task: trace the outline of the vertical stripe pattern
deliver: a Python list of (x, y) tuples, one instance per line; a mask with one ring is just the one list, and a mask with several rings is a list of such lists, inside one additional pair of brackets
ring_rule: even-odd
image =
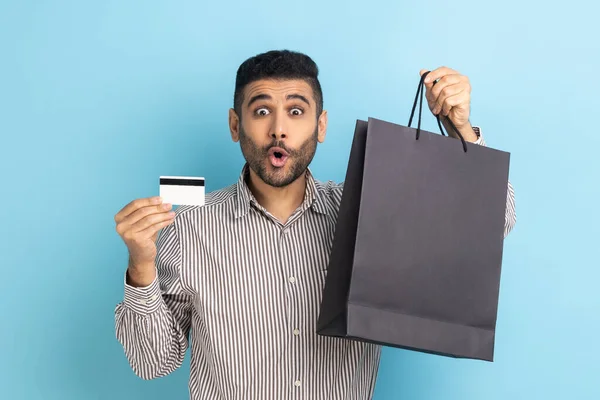
[[(174, 223), (163, 229), (158, 237), (157, 278), (149, 287), (136, 288), (125, 285), (125, 298), (115, 309), (116, 334), (135, 373), (145, 380), (167, 375), (181, 366), (187, 349), (191, 346), (190, 398), (194, 400), (272, 399), (363, 400), (372, 398), (380, 357), (380, 346), (343, 339), (318, 336), (315, 332), (319, 309), (343, 186), (332, 182), (322, 183), (315, 180), (309, 170), (304, 203), (285, 224), (280, 223), (256, 202), (244, 181), (247, 165), (235, 185), (208, 194), (204, 207), (178, 207)], [(514, 194), (511, 186), (507, 203), (506, 235), (515, 223)]]

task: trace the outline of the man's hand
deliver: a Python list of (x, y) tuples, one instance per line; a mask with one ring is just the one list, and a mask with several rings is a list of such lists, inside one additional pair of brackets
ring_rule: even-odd
[(157, 252), (156, 244), (159, 230), (174, 222), (176, 212), (170, 211), (172, 204), (163, 204), (158, 196), (134, 200), (121, 209), (115, 216), (116, 230), (125, 243), (129, 251), (129, 264), (127, 272), (127, 282), (135, 287), (150, 285), (156, 276), (155, 263)]
[[(469, 78), (447, 67), (440, 67), (430, 72), (425, 80), (426, 96), (430, 110), (435, 115), (439, 115), (440, 119), (449, 135), (456, 138), (458, 137), (446, 119), (449, 118), (454, 124), (466, 141), (475, 142), (478, 138), (469, 122), (471, 91), (471, 87)], [(421, 77), (428, 70), (422, 69), (420, 73)]]

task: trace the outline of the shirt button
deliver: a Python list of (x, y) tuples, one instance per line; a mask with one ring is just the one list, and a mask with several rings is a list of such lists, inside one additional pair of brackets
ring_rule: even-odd
[(147, 304), (146, 300), (142, 299), (138, 300), (139, 305), (140, 304), (145, 305)]
[(151, 295), (151, 300), (153, 300), (153, 301), (157, 299), (157, 295), (156, 294), (152, 296)]
[(298, 387), (302, 384), (301, 383), (299, 380), (296, 380), (294, 383), (295, 386)]
[(294, 329), (293, 333), (295, 336), (299, 336), (300, 335), (300, 331), (298, 329)]
[(293, 276), (289, 278), (289, 282), (291, 283), (295, 283), (296, 281), (295, 276), (294, 278)]

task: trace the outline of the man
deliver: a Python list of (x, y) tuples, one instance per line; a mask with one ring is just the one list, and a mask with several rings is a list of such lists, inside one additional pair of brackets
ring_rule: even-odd
[[(380, 346), (342, 339), (317, 336), (315, 329), (343, 185), (316, 181), (308, 168), (319, 144), (325, 140), (327, 120), (316, 64), (306, 55), (287, 51), (272, 51), (249, 59), (240, 66), (237, 75), (233, 109), (228, 114), (232, 139), (240, 144), (246, 163), (237, 183), (207, 195), (205, 207), (180, 206), (176, 212), (156, 198), (137, 199), (125, 206), (115, 217), (118, 231), (129, 249), (130, 258), (125, 280), (125, 300), (116, 307), (116, 334), (135, 373), (145, 380), (165, 376), (180, 366), (190, 343), (191, 349), (190, 395), (192, 399), (363, 399), (372, 398), (380, 356)], [(466, 140), (484, 145), (479, 130), (469, 125), (470, 89), (469, 79), (448, 68), (432, 70), (426, 82), (426, 95), (431, 112), (451, 119)], [(511, 230), (515, 222), (513, 191), (509, 183), (505, 235)]]

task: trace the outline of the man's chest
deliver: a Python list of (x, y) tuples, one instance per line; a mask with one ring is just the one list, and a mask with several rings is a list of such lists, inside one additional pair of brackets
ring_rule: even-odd
[(212, 229), (203, 229), (184, 251), (183, 275), (186, 286), (191, 287), (197, 295), (196, 310), (205, 327), (214, 333), (225, 330), (243, 331), (256, 330), (280, 331), (284, 329), (312, 329), (316, 321), (326, 276), (335, 227), (330, 218), (322, 215), (306, 215), (289, 224), (282, 226), (266, 219), (242, 219), (232, 224), (217, 225)]

